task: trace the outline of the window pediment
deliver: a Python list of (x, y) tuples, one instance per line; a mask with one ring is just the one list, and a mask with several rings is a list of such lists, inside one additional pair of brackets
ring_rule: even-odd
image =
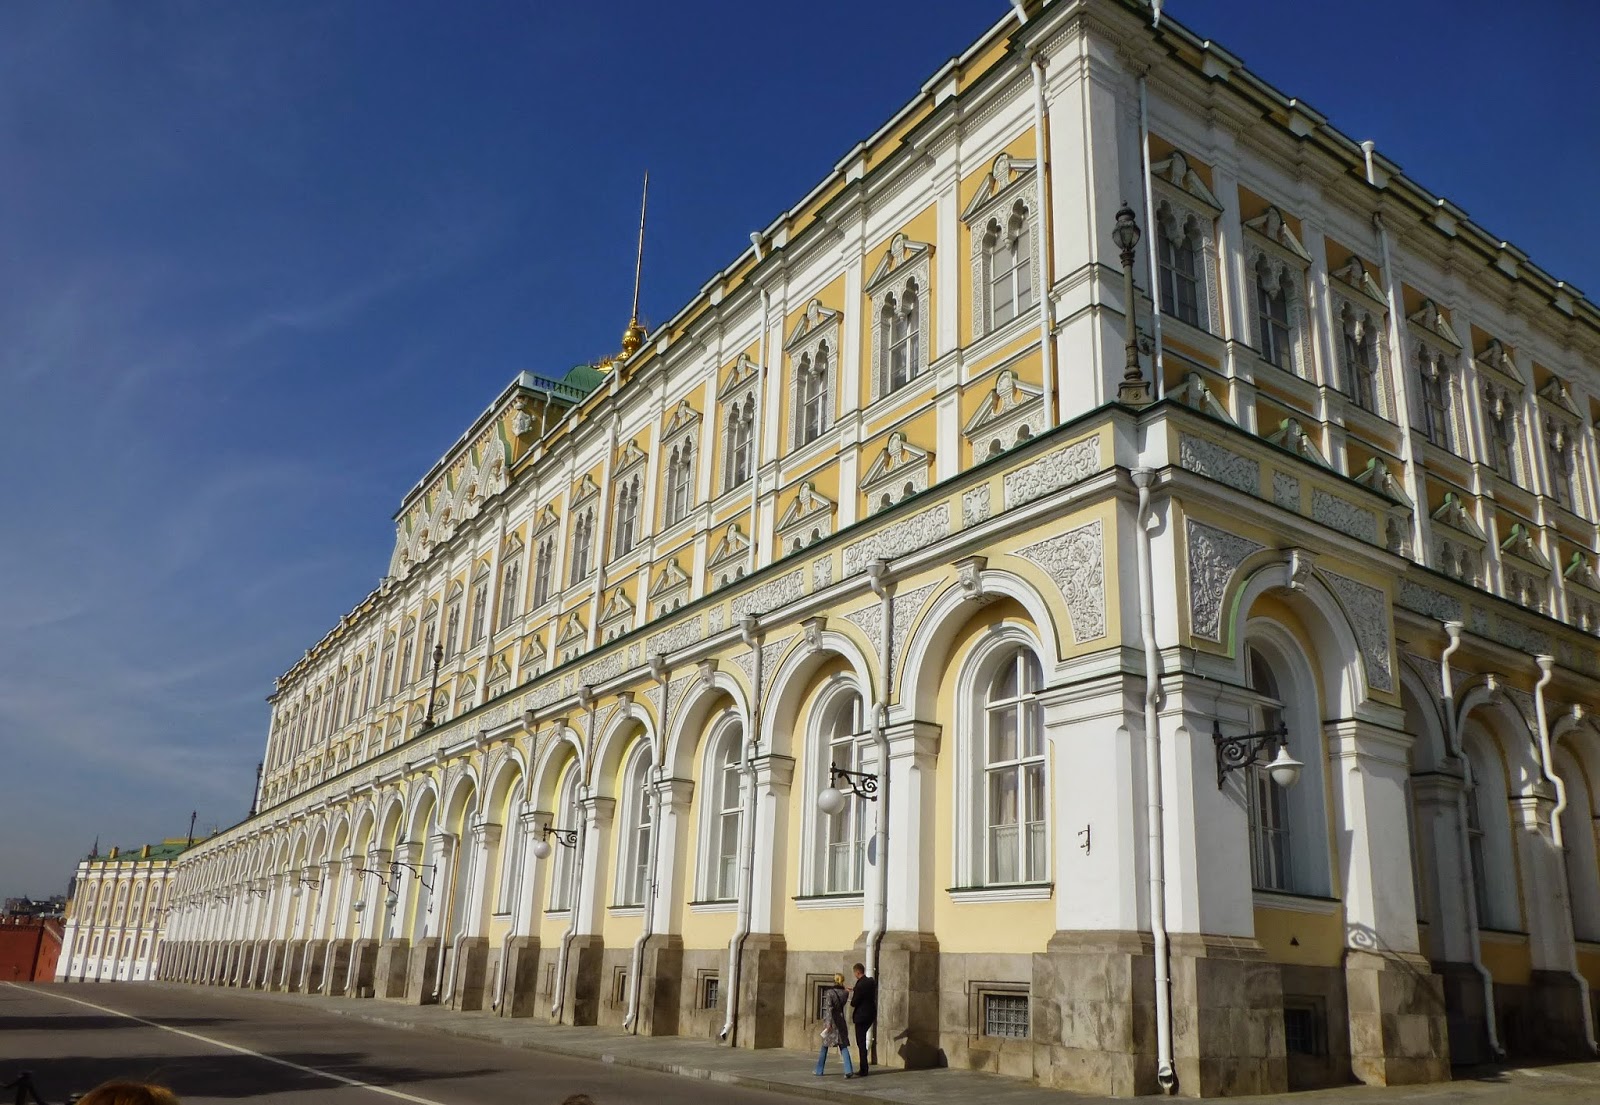
[(780, 532), (824, 515), (831, 516), (835, 506), (834, 502), (816, 491), (812, 483), (808, 481), (802, 485), (781, 516), (777, 525)]
[(699, 424), (702, 415), (685, 400), (680, 401), (669, 418), (664, 430), (664, 438), (670, 439), (683, 432), (690, 429)]
[(1471, 514), (1465, 507), (1456, 493), (1450, 492), (1445, 495), (1441, 506), (1430, 515), (1432, 519), (1472, 538), (1480, 544), (1485, 543), (1488, 539)]
[(1196, 199), (1211, 208), (1213, 213), (1219, 213), (1222, 209), (1221, 203), (1191, 166), (1182, 151), (1174, 151), (1170, 157), (1151, 166), (1152, 179), (1157, 183)]
[(709, 558), (707, 566), (714, 567), (743, 556), (749, 551), (750, 543), (738, 523), (731, 523)]
[(1355, 478), (1357, 483), (1381, 494), (1408, 509), (1414, 508), (1414, 504), (1388, 467), (1376, 458), (1368, 460), (1367, 468)]
[(785, 342), (785, 352), (798, 352), (830, 333), (837, 327), (842, 316), (841, 312), (824, 306), (819, 299), (813, 298), (808, 304), (804, 313), (791, 330)]
[(1597, 575), (1593, 562), (1582, 551), (1575, 551), (1563, 573), (1564, 578), (1570, 583), (1574, 583), (1591, 591), (1600, 592), (1600, 575)]
[(885, 445), (868, 469), (862, 480), (863, 489), (871, 491), (885, 484), (907, 482), (918, 491), (926, 489), (928, 473), (934, 454), (911, 443), (901, 431), (893, 431)]
[(658, 597), (672, 592), (689, 584), (689, 578), (675, 558), (668, 561), (657, 575), (651, 589), (652, 595)]
[(719, 400), (726, 400), (755, 382), (759, 374), (759, 368), (755, 361), (746, 354), (741, 354), (724, 375), (718, 394)]
[(1512, 524), (1507, 537), (1500, 544), (1501, 553), (1512, 555), (1547, 570), (1551, 567), (1549, 561), (1533, 540), (1529, 528), (1521, 522)]
[(1369, 300), (1371, 307), (1381, 315), (1387, 310), (1386, 297), (1371, 275), (1365, 263), (1358, 256), (1352, 255), (1349, 261), (1339, 269), (1333, 270), (1330, 274), (1348, 289), (1357, 293)]
[(1010, 154), (1002, 152), (995, 159), (989, 172), (963, 211), (962, 220), (970, 224), (979, 221), (991, 208), (1000, 206), (1021, 190), (1024, 184), (1030, 181), (1036, 165), (1035, 161), (1013, 158)]
[(1277, 207), (1270, 207), (1262, 216), (1245, 222), (1244, 226), (1278, 249), (1288, 253), (1296, 260), (1304, 264), (1311, 264), (1311, 257), (1286, 223)]
[(1579, 411), (1565, 383), (1558, 377), (1553, 376), (1536, 392), (1540, 398), (1558, 407), (1575, 418), (1579, 417)]
[[(1003, 369), (997, 374), (994, 385), (962, 430), (964, 435), (976, 449), (982, 439), (1000, 442), (1002, 449), (1033, 437), (1033, 426), (1025, 423), (1031, 418), (1036, 421), (1042, 412), (1041, 402), (1042, 390), (1024, 382), (1011, 369)], [(1013, 427), (1026, 428), (1027, 434), (1019, 434), (1011, 441), (1002, 440)]]
[(616, 463), (616, 470), (617, 474), (625, 473), (642, 464), (647, 458), (648, 454), (642, 449), (635, 440), (630, 440), (619, 451)]
[(599, 488), (592, 475), (586, 474), (578, 482), (574, 489), (572, 496), (572, 502), (575, 507), (581, 505), (599, 494)]
[(551, 505), (546, 505), (537, 513), (534, 525), (534, 534), (542, 534), (546, 531), (559, 525), (560, 520)]
[[(865, 292), (871, 296), (884, 286), (898, 282), (899, 278), (926, 272), (928, 259), (934, 250), (931, 244), (911, 240), (903, 233), (896, 233), (865, 284)], [(921, 286), (927, 286), (925, 278)]]
[(1324, 468), (1331, 469), (1331, 465), (1314, 443), (1305, 433), (1298, 420), (1290, 418), (1281, 421), (1277, 430), (1267, 437), (1268, 441)]
[(1199, 372), (1191, 372), (1184, 383), (1170, 393), (1171, 397), (1196, 410), (1202, 411), (1230, 425), (1237, 426), (1237, 422), (1217, 398)]
[(1426, 336), (1441, 339), (1456, 350), (1461, 349), (1461, 342), (1448, 320), (1439, 309), (1432, 299), (1426, 299), (1417, 311), (1408, 316), (1408, 322), (1419, 328)]
[(562, 647), (585, 639), (587, 632), (581, 618), (577, 613), (569, 614), (557, 642), (557, 646)]
[(1511, 355), (1498, 339), (1491, 339), (1481, 352), (1475, 355), (1475, 359), (1480, 366), (1497, 372), (1519, 383), (1526, 383), (1524, 378)]

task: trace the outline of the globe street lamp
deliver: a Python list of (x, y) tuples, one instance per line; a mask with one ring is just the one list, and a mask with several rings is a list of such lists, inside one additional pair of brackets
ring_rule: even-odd
[[(1213, 738), (1216, 749), (1218, 787), (1222, 788), (1227, 772), (1255, 765), (1261, 765), (1273, 783), (1285, 789), (1292, 788), (1298, 781), (1305, 765), (1289, 752), (1286, 724), (1281, 723), (1273, 729), (1233, 736), (1224, 736), (1218, 722), (1213, 719)], [(1275, 750), (1276, 754), (1271, 760), (1267, 757)]]
[(1125, 374), (1118, 388), (1118, 401), (1126, 405), (1141, 406), (1149, 404), (1153, 399), (1149, 382), (1143, 376), (1139, 362), (1137, 314), (1133, 280), (1134, 253), (1142, 235), (1132, 210), (1125, 201), (1115, 216), (1116, 222), (1111, 236), (1119, 250), (1123, 274), (1125, 315)]
[(548, 858), (553, 850), (547, 839), (553, 835), (559, 844), (565, 847), (575, 849), (578, 835), (576, 829), (564, 830), (546, 826), (542, 831), (539, 839), (532, 845), (531, 850), (536, 858), (542, 860)]

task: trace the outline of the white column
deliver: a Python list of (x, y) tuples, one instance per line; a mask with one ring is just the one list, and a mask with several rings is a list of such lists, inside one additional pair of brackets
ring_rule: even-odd
[(1553, 842), (1550, 818), (1554, 798), (1543, 791), (1540, 783), (1540, 792), (1512, 797), (1513, 847), (1517, 850), (1522, 886), (1522, 900), (1529, 937), (1531, 965), (1534, 970), (1568, 972), (1574, 961), (1570, 912), (1561, 865), (1564, 858)]
[(657, 890), (653, 905), (652, 931), (658, 934), (681, 932), (683, 903), (695, 897), (693, 884), (694, 872), (687, 869), (687, 841), (695, 835), (689, 813), (694, 784), (690, 779), (666, 778), (655, 784), (660, 798), (660, 816), (654, 830), (657, 834)]
[(795, 762), (793, 758), (768, 754), (754, 759), (756, 797), (754, 826), (745, 823), (741, 830), (741, 846), (745, 845), (742, 835), (755, 831), (752, 872), (750, 932), (776, 932), (782, 915), (786, 880), (785, 858), (791, 854), (787, 820), (788, 797), (794, 774)]
[(486, 919), (490, 908), (487, 896), (489, 861), (502, 837), (502, 827), (499, 823), (481, 822), (471, 827), (472, 848), (470, 864), (470, 881), (461, 900), (464, 914), (457, 930), (470, 937), (486, 935)]
[(518, 878), (518, 887), (513, 907), (512, 935), (531, 935), (538, 930), (539, 907), (544, 889), (544, 876), (547, 864), (541, 863), (533, 853), (532, 845), (552, 820), (552, 815), (545, 811), (527, 810), (520, 815), (517, 822), (518, 831), (525, 835)]
[(330, 936), (334, 939), (346, 939), (349, 935), (356, 878), (355, 869), (357, 865), (356, 858), (352, 855), (344, 858), (338, 863), (339, 883), (332, 929)]
[(892, 726), (887, 730), (888, 750), (887, 930), (910, 932), (932, 932), (934, 896), (937, 889), (933, 849), (927, 846), (926, 837), (933, 830), (938, 796), (936, 765), (940, 742), (940, 727), (926, 722), (914, 721)]
[(456, 839), (452, 833), (438, 832), (429, 839), (428, 855), (433, 866), (433, 888), (428, 897), (427, 912), (420, 920), (421, 935), (447, 937), (445, 925), (455, 879)]
[(610, 867), (607, 861), (612, 853), (613, 824), (616, 803), (614, 799), (596, 796), (585, 796), (578, 802), (583, 822), (583, 829), (579, 843), (581, 863), (581, 880), (576, 890), (573, 913), (573, 931), (577, 936), (598, 933), (605, 903), (606, 880)]
[(1460, 820), (1464, 781), (1460, 776), (1435, 773), (1410, 777), (1414, 807), (1415, 832), (1420, 843), (1430, 857), (1434, 877), (1424, 882), (1423, 890), (1427, 897), (1431, 957), (1437, 962), (1469, 963), (1473, 955), (1475, 935), (1472, 928), (1467, 897), (1470, 892), (1465, 876), (1466, 862), (1461, 852)]
[(1412, 738), (1408, 734), (1349, 719), (1328, 724), (1325, 728), (1329, 764), (1332, 774), (1335, 835), (1343, 877), (1347, 946), (1358, 950), (1416, 954), (1419, 950), (1406, 789)]

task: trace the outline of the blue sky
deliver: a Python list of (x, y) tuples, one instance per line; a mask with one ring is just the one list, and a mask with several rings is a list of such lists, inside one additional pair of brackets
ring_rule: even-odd
[[(56, 892), (97, 835), (104, 847), (183, 833), (194, 809), (204, 829), (237, 821), (248, 809), (273, 680), (376, 583), (387, 566), (399, 498), (519, 369), (551, 372), (610, 353), (626, 320), (640, 173), (653, 172), (643, 314), (661, 321), (918, 89), (922, 81), (1009, 9), (1004, 0), (923, 0), (912, 7), (815, 0), (797, 9), (730, 3), (200, 3), (19, 0), (0, 8), (0, 464), (7, 487), (0, 588), (0, 894)], [(1590, 182), (1600, 162), (1600, 85), (1581, 50), (1600, 33), (1600, 12), (1583, 0), (1435, 3), (1350, 0), (1333, 7), (1251, 0), (1167, 0), (1166, 13), (1227, 47), (1283, 91), (1305, 100), (1566, 280), (1600, 297), (1599, 223)]]

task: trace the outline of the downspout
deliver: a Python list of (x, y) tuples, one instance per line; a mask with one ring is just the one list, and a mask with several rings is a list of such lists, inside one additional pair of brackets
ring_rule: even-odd
[[(1505, 1053), (1498, 1036), (1493, 976), (1482, 960), (1476, 887), (1470, 856), (1470, 841), (1467, 829), (1466, 793), (1464, 789), (1457, 797), (1458, 848), (1469, 930), (1469, 947), (1472, 965), (1479, 975), (1484, 996), (1487, 1039), (1491, 1053), (1496, 1059), (1503, 1058)], [(1461, 647), (1464, 625), (1458, 621), (1448, 621), (1442, 624), (1450, 642), (1442, 652), (1440, 662), (1442, 692), (1446, 709), (1446, 725), (1451, 754), (1457, 757), (1465, 767), (1469, 765), (1461, 745), (1450, 658)]]
[[(1155, 398), (1160, 399), (1164, 393), (1164, 363), (1161, 310), (1158, 292), (1159, 267), (1158, 240), (1159, 229), (1156, 223), (1150, 167), (1150, 137), (1148, 117), (1148, 99), (1146, 75), (1142, 73), (1138, 79), (1138, 88), (1142, 186), (1144, 199), (1147, 232), (1145, 236), (1148, 265), (1148, 287), (1152, 305), (1150, 314), (1153, 346), (1152, 360)], [(1159, 6), (1155, 11), (1155, 18), (1159, 20)]]
[[(649, 796), (654, 808), (648, 860), (649, 879), (640, 934), (633, 947), (628, 978), (629, 984), (628, 1011), (623, 1022), (623, 1029), (637, 1035), (637, 1021), (641, 996), (641, 972), (645, 946), (653, 935), (653, 920), (658, 891), (659, 842), (662, 828), (662, 807), (660, 791), (661, 775), (660, 752), (664, 746), (659, 739), (652, 738), (650, 751), (652, 770), (655, 776)], [(667, 732), (669, 703), (667, 691), (669, 672), (662, 655), (656, 654), (650, 659), (650, 670), (662, 691), (662, 713), (659, 732)]]
[(750, 932), (753, 903), (753, 874), (756, 839), (755, 818), (757, 812), (754, 755), (759, 746), (763, 688), (762, 677), (762, 639), (757, 616), (745, 616), (740, 623), (741, 640), (754, 652), (755, 684), (748, 736), (742, 748), (740, 770), (744, 778), (744, 807), (741, 818), (745, 844), (741, 851), (738, 886), (739, 892), (735, 931), (730, 939), (725, 1023), (719, 1033), (719, 1041), (735, 1043), (743, 947)]
[[(1034, 129), (1036, 202), (1039, 213), (1040, 238), (1039, 263), (1040, 294), (1038, 298), (1041, 362), (1041, 403), (1047, 425), (1054, 426), (1059, 420), (1056, 399), (1057, 390), (1052, 347), (1052, 298), (1051, 261), (1053, 250), (1046, 178), (1048, 162), (1046, 137), (1045, 60), (1035, 50), (1029, 57), (1034, 93)], [(1017, 8), (1020, 20), (1022, 9)]]
[(448, 872), (449, 876), (440, 910), (439, 946), (436, 958), (435, 983), (433, 996), (436, 1002), (449, 1000), (453, 993), (453, 983), (447, 990), (444, 985), (443, 970), (446, 950), (450, 943), (449, 928), (453, 921), (455, 889), (461, 864), (460, 837), (454, 834), (445, 833), (445, 846), (449, 852)]
[[(770, 352), (770, 321), (771, 291), (763, 286), (761, 293), (761, 332), (758, 347), (759, 358), (754, 423), (751, 428), (752, 440), (751, 488), (748, 521), (749, 552), (747, 574), (754, 574), (758, 561), (758, 532), (757, 513), (759, 498), (760, 474), (765, 434), (764, 413), (764, 402), (768, 379), (768, 359)], [(750, 238), (758, 266), (764, 258), (760, 232), (752, 232)]]
[[(866, 967), (870, 977), (878, 979), (881, 945), (887, 930), (889, 804), (891, 795), (888, 739), (886, 729), (893, 676), (893, 586), (889, 578), (889, 563), (880, 557), (867, 565), (868, 583), (880, 602), (883, 629), (879, 659), (881, 676), (871, 719), (871, 736), (877, 758), (879, 785), (875, 830), (877, 898), (871, 927), (866, 936)], [(868, 1033), (869, 1054), (876, 1054), (876, 1021)]]
[[(1535, 686), (1535, 700), (1542, 772), (1556, 790), (1557, 800), (1551, 816), (1552, 835), (1558, 851), (1563, 891), (1567, 906), (1569, 926), (1573, 923), (1573, 905), (1570, 876), (1565, 859), (1566, 848), (1560, 819), (1568, 801), (1564, 780), (1555, 773), (1545, 693), (1545, 689), (1553, 679), (1555, 659), (1548, 655), (1534, 657), (1542, 673)], [(1588, 980), (1582, 972), (1577, 955), (1576, 934), (1574, 925), (1571, 935), (1572, 962), (1569, 971), (1579, 988), (1583, 1011), (1583, 1023), (1586, 1044), (1591, 1054), (1600, 1053), (1596, 1040), (1592, 1000)]]
[[(580, 908), (579, 895), (582, 891), (587, 839), (587, 815), (581, 809), (582, 798), (580, 798), (580, 813), (572, 874), (574, 891), (569, 910), (569, 923), (563, 934), (558, 962), (554, 1002), (551, 1009), (552, 1019), (559, 1022), (564, 1003), (564, 992), (571, 944), (576, 937)], [(588, 711), (587, 733), (593, 734), (595, 704), (592, 688), (587, 684), (581, 684), (578, 691), (579, 704)], [(586, 797), (591, 789), (580, 781), (579, 789)], [(590, 751), (586, 748), (582, 751), (586, 757)], [(552, 818), (559, 815), (559, 809)]]
[[(491, 1011), (498, 1012), (504, 999), (509, 952), (509, 942), (517, 936), (517, 922), (521, 911), (523, 872), (526, 862), (525, 851), (519, 858), (512, 875), (512, 921), (510, 929), (502, 943), (500, 959), (494, 995), (490, 1004)], [(524, 798), (511, 807), (517, 812), (511, 828), (514, 835), (512, 841), (502, 846), (515, 848), (521, 841), (523, 815), (528, 801)], [(523, 789), (525, 795), (531, 776), (531, 769), (523, 778)]]
[(1139, 495), (1135, 531), (1140, 627), (1145, 673), (1144, 716), (1146, 770), (1148, 894), (1154, 964), (1158, 1064), (1157, 1079), (1164, 1093), (1170, 1096), (1178, 1089), (1173, 1054), (1169, 937), (1165, 913), (1164, 803), (1162, 789), (1162, 755), (1159, 712), (1161, 698), (1160, 659), (1154, 622), (1153, 575), (1149, 525), (1151, 520), (1151, 488), (1156, 475), (1153, 469), (1143, 466), (1131, 474)]

